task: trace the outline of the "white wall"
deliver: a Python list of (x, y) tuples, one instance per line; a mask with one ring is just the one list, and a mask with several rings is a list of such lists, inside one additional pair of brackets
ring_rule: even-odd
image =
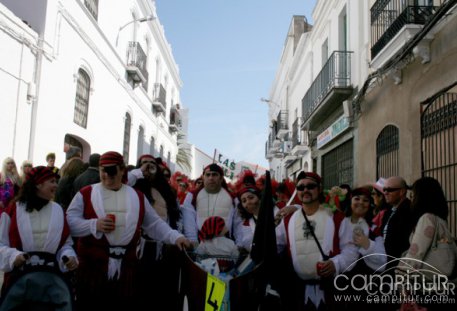
[[(154, 1), (140, 0), (99, 2), (98, 21), (93, 19), (81, 0), (60, 2), (52, 0), (35, 3), (42, 6), (38, 10), (47, 14), (41, 14), (42, 21), (38, 20), (33, 23), (46, 25), (36, 35), (20, 21), (29, 15), (25, 0), (16, 0), (8, 4), (15, 8), (15, 14), (19, 16), (12, 25), (22, 31), (26, 30), (32, 41), (37, 42), (36, 37), (41, 36), (44, 40), (36, 56), (25, 50), (21, 55), (22, 39), (18, 41), (0, 31), (1, 54), (6, 53), (0, 60), (0, 84), (6, 87), (2, 96), (8, 100), (2, 102), (2, 118), (8, 119), (3, 134), (8, 140), (0, 148), (0, 156), (10, 156), (14, 145), (14, 157), (18, 162), (29, 157), (36, 165), (45, 163), (45, 155), (49, 152), (55, 152), (57, 156), (56, 164), (60, 166), (65, 161), (64, 138), (67, 133), (79, 138), (89, 146), (85, 151), (85, 159), (93, 152), (102, 153), (109, 150), (115, 150), (122, 153), (124, 132), (124, 119), (127, 111), (133, 120), (130, 135), (129, 163), (134, 164), (138, 156), (137, 152), (138, 132), (140, 125), (145, 129), (141, 153), (149, 153), (150, 136), (154, 136), (157, 153), (162, 144), (164, 148), (164, 161), (171, 152), (171, 161), (175, 162), (177, 151), (176, 134), (169, 134), (169, 111), (172, 103), (180, 102), (181, 83), (179, 72), (159, 19), (137, 24), (137, 38), (148, 57), (149, 86), (146, 91), (141, 87), (132, 87), (126, 80), (126, 55), (128, 41), (133, 41), (133, 23), (120, 32), (119, 28), (133, 19), (133, 14), (138, 18), (156, 14)], [(83, 68), (91, 77), (91, 89), (87, 127), (82, 127), (73, 122), (78, 68)], [(151, 113), (154, 82), (164, 83), (167, 76), (167, 110), (164, 116)], [(34, 80), (37, 86), (37, 97), (31, 105), (25, 102), (26, 83)], [(159, 59), (161, 66), (160, 74), (156, 73), (155, 59)], [(15, 126), (16, 109), (21, 117)], [(37, 76), (33, 77), (36, 59)], [(116, 39), (119, 32), (119, 41), (116, 46)], [(13, 143), (14, 131), (17, 138)], [(1, 12), (8, 11), (1, 6)], [(149, 43), (149, 50), (146, 44), (147, 39)]]
[(7, 157), (14, 157), (19, 168), (22, 161), (26, 160), (28, 151), (30, 130), (30, 122), (32, 110), (32, 101), (27, 101), (27, 92), (29, 83), (33, 81), (33, 76), (35, 65), (35, 59), (34, 52), (38, 35), (4, 6), (0, 3), (0, 92), (2, 96), (0, 103), (0, 124), (2, 124), (0, 151), (0, 161)]

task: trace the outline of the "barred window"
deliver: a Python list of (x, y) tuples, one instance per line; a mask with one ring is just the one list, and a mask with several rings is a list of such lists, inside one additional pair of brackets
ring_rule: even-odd
[(351, 139), (330, 151), (322, 157), (322, 171), (323, 183), (324, 189), (329, 189), (335, 186), (343, 184), (349, 184), (351, 187), (353, 183), (353, 140)]
[(144, 129), (141, 125), (139, 128), (138, 134), (137, 149), (137, 157), (138, 157), (142, 155), (144, 151), (143, 152), (144, 136)]
[(131, 121), (131, 117), (129, 113), (126, 113), (125, 117), (124, 134), (123, 151), (123, 155), (125, 163), (129, 163), (129, 153), (130, 141)]
[(87, 128), (88, 109), (89, 105), (90, 89), (90, 84), (91, 84), (89, 75), (82, 69), (79, 69), (78, 73), (78, 77), (76, 90), (76, 94), (74, 114), (74, 122), (83, 128)]
[(397, 176), (399, 173), (399, 130), (396, 126), (392, 125), (387, 125), (380, 133), (376, 141), (376, 178), (385, 177)]
[(86, 7), (91, 14), (94, 18), (96, 21), (98, 18), (98, 0), (84, 0), (84, 3)]

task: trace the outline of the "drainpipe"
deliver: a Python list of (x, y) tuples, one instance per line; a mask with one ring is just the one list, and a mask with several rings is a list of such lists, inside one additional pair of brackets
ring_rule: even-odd
[(40, 88), (41, 72), (43, 56), (43, 43), (44, 41), (41, 34), (37, 41), (37, 45), (35, 65), (34, 69), (33, 80), (36, 86), (36, 91), (35, 98), (31, 100), (32, 106), (32, 113), (30, 123), (29, 144), (28, 155), (28, 159), (33, 159), (34, 153), (35, 140), (36, 130), (37, 116)]
[(23, 56), (24, 58), (24, 42), (22, 42), (21, 49), (21, 54), (19, 68), (18, 79), (18, 83), (16, 99), (15, 115), (14, 119), (13, 134), (13, 138), (12, 142), (13, 142), (11, 154), (12, 157), (15, 158), (16, 141), (17, 131), (17, 124), (19, 111), (20, 99), (21, 84), (24, 82), (22, 78)]

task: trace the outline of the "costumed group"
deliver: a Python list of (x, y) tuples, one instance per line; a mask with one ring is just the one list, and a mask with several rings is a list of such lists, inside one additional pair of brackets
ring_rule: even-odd
[[(70, 179), (49, 166), (30, 167), (13, 193), (8, 192), (8, 200), (2, 199), (0, 218), (0, 270), (5, 272), (1, 295), (0, 310), (24, 310), (32, 306), (50, 306), (57, 310), (177, 310), (182, 307), (179, 292), (181, 251), (186, 250), (200, 254), (236, 257), (250, 252), (261, 204), (262, 191), (265, 186), (265, 175), (257, 177), (252, 171), (244, 170), (233, 184), (226, 184), (223, 170), (218, 164), (205, 166), (201, 177), (192, 181), (179, 172), (173, 174), (162, 160), (147, 154), (140, 157), (135, 168), (128, 168), (121, 153), (110, 151), (100, 155), (91, 156), (89, 168)], [(322, 179), (317, 173), (301, 171), (294, 180), (272, 181), (277, 248), (280, 259), (277, 266), (281, 276), (273, 292), (278, 294), (278, 302), (269, 306), (271, 310), (360, 310), (370, 308), (397, 310), (402, 302), (369, 303), (369, 294), (349, 282), (354, 276), (380, 274), (399, 275), (410, 269), (420, 269), (421, 262), (434, 240), (452, 240), (447, 223), (448, 207), (440, 182), (430, 177), (419, 178), (410, 188), (402, 177), (391, 177), (353, 189), (347, 185), (338, 185), (324, 192)], [(79, 156), (65, 162), (67, 172), (72, 171), (72, 167), (83, 163)], [(360, 301), (338, 300), (336, 294), (359, 297)], [(447, 308), (450, 304), (424, 304), (430, 310)], [(0, 177), (2, 189), (9, 174), (4, 168)], [(344, 285), (333, 282), (341, 274)], [(62, 195), (69, 184), (71, 189), (68, 195)], [(412, 194), (412, 202), (408, 197), (408, 189)], [(448, 264), (455, 267), (455, 258)]]

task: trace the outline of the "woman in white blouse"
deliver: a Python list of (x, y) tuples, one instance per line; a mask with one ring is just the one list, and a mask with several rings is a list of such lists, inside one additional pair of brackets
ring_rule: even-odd
[(340, 228), (340, 241), (342, 246), (349, 244), (353, 244), (358, 247), (359, 256), (359, 260), (351, 265), (348, 269), (355, 273), (371, 273), (375, 271), (382, 272), (387, 259), (385, 254), (384, 243), (382, 236), (377, 236), (370, 230), (372, 225), (372, 213), (370, 209), (372, 208), (372, 199), (370, 189), (363, 187), (354, 189), (351, 193), (351, 208), (346, 211), (348, 216), (342, 222)]

